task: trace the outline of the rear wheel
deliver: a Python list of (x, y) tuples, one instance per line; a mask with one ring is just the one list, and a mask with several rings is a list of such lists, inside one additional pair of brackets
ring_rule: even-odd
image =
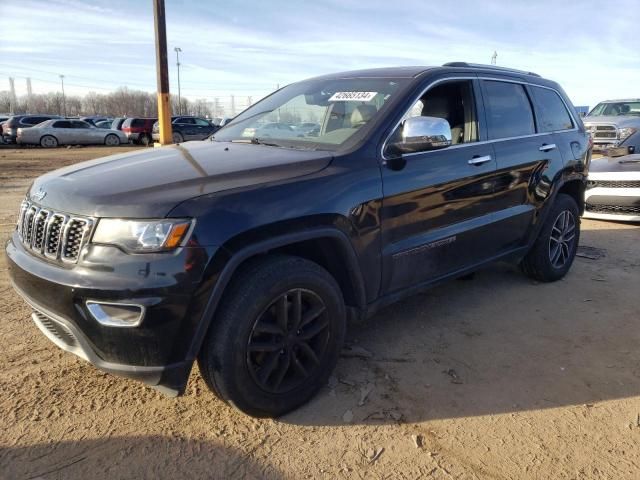
[(120, 145), (120, 140), (117, 135), (113, 134), (108, 134), (105, 138), (105, 145), (110, 146), (115, 146)]
[(198, 358), (200, 370), (209, 388), (225, 401), (248, 414), (261, 417), (275, 417), (288, 412), (307, 402), (326, 382), (337, 361), (345, 333), (345, 310), (341, 290), (333, 277), (317, 264), (301, 258), (275, 255), (253, 263), (237, 274), (225, 293), (224, 301), (210, 328)]
[(178, 132), (174, 132), (172, 136), (173, 143), (180, 143), (184, 142), (184, 138), (182, 134)]
[(44, 148), (54, 148), (58, 146), (58, 141), (54, 136), (50, 135), (44, 135), (40, 140), (40, 145)]
[(140, 144), (141, 144), (146, 147), (150, 145), (152, 140), (150, 136), (146, 134), (143, 134), (140, 138)]
[(580, 233), (580, 224), (579, 211), (576, 202), (571, 196), (559, 193), (533, 247), (523, 260), (521, 265), (525, 273), (532, 278), (545, 282), (555, 281), (564, 277), (569, 270), (573, 262), (579, 241)]

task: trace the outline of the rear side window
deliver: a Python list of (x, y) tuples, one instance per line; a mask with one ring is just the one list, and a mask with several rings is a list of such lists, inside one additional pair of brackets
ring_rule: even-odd
[(26, 117), (21, 120), (21, 123), (29, 125), (36, 125), (45, 121), (49, 119), (51, 117)]
[(210, 126), (210, 123), (207, 121), (203, 119), (197, 118), (196, 120), (195, 118), (195, 123), (200, 126)]
[(68, 121), (66, 121), (62, 120), (64, 121), (59, 121), (55, 122), (52, 126), (55, 128), (71, 128), (71, 123)]
[(549, 132), (572, 129), (573, 123), (564, 103), (556, 92), (549, 89), (531, 86), (531, 90), (538, 120), (538, 128), (540, 132)]
[(143, 119), (134, 119), (131, 123), (131, 127), (143, 127), (145, 124), (145, 120)]
[(90, 128), (90, 125), (87, 123), (83, 121), (72, 121), (71, 124), (72, 124), (72, 128), (81, 129), (86, 129)]
[(484, 89), (484, 99), (488, 129), (488, 135), (490, 139), (498, 139), (535, 134), (534, 118), (529, 100), (523, 85), (515, 83), (495, 81), (483, 81)]
[(192, 125), (195, 124), (195, 120), (192, 118), (188, 118), (179, 118), (174, 122), (177, 124), (188, 124)]

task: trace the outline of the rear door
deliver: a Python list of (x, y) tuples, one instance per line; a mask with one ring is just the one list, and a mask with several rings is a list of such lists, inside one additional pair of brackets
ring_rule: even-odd
[(73, 142), (73, 130), (70, 121), (66, 120), (58, 120), (53, 122), (51, 128), (51, 132), (57, 139), (60, 144), (68, 144)]
[(494, 146), (497, 169), (494, 197), (497, 209), (494, 239), (501, 253), (526, 245), (539, 203), (535, 189), (539, 178), (550, 164), (562, 164), (562, 159), (552, 133), (537, 132), (532, 103), (525, 84), (509, 79), (481, 79), (488, 137)]
[(197, 140), (201, 140), (207, 137), (211, 133), (212, 133), (214, 129), (211, 124), (207, 120), (200, 118), (195, 118), (195, 122), (197, 130)]
[(198, 133), (197, 127), (195, 123), (195, 119), (191, 117), (180, 117), (173, 123), (178, 127), (178, 130), (182, 135), (185, 141), (197, 139)]
[[(474, 78), (449, 80), (445, 77), (435, 82), (406, 114), (405, 118), (418, 115), (445, 118), (452, 128), (453, 144), (447, 148), (403, 155), (398, 163), (387, 159), (382, 170), (384, 196), (382, 213), (383, 277), (382, 293), (386, 294), (445, 276), (492, 257), (495, 253), (491, 226), (495, 205), (492, 198), (496, 167), (492, 143), (488, 143), (479, 116), (481, 105), (479, 101), (478, 82)], [(393, 142), (402, 127), (402, 121), (386, 143)]]
[(538, 127), (539, 131), (553, 134), (554, 142), (561, 154), (565, 165), (571, 169), (581, 170), (585, 168), (586, 157), (589, 141), (589, 135), (579, 128), (578, 121), (570, 111), (570, 107), (558, 92), (550, 88), (530, 85), (528, 88), (531, 96), (538, 121)]

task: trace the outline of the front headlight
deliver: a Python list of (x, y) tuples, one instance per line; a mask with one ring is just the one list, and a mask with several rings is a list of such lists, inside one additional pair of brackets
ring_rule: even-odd
[(626, 127), (624, 128), (619, 129), (619, 138), (620, 142), (622, 142), (628, 138), (630, 136), (636, 132), (636, 128)]
[(128, 251), (143, 253), (148, 252), (158, 252), (172, 250), (182, 245), (192, 225), (192, 220), (180, 219), (140, 220), (110, 219), (100, 219), (92, 238), (91, 243), (117, 245)]

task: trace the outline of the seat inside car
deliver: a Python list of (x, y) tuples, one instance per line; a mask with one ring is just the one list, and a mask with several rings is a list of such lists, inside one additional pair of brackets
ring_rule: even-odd
[(364, 125), (377, 113), (377, 108), (373, 105), (364, 104), (362, 105), (358, 105), (353, 111), (350, 118), (351, 126), (353, 128), (358, 128)]
[(443, 85), (428, 92), (422, 99), (423, 107), (421, 115), (442, 118), (448, 121), (451, 128), (452, 140), (452, 145), (464, 142), (464, 127), (465, 123), (464, 116), (464, 110), (458, 88), (451, 88), (457, 85)]

